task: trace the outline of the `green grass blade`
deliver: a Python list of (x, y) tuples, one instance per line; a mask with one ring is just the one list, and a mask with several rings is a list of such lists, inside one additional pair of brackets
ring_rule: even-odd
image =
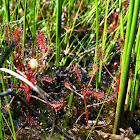
[[(135, 67), (134, 78), (132, 84), (132, 86), (131, 89), (132, 87), (131, 98), (130, 111), (134, 111), (136, 103), (136, 101), (138, 93), (140, 78), (140, 25), (139, 23), (139, 28), (136, 41), (135, 51), (135, 55), (134, 56), (136, 55), (136, 62)], [(134, 58), (135, 60), (135, 57)]]
[(114, 78), (112, 82), (112, 83), (109, 88), (107, 92), (106, 96), (101, 107), (97, 116), (95, 122), (92, 127), (86, 139), (87, 140), (88, 140), (88, 139), (94, 128), (94, 126), (95, 126), (98, 119), (100, 115), (105, 103), (110, 92), (113, 84), (114, 82)]
[[(18, 9), (18, 5), (16, 8), (16, 20), (18, 20), (18, 14), (19, 16), (18, 12), (19, 10)], [(18, 0), (17, 0), (16, 1), (17, 6), (19, 2)]]
[(58, 68), (59, 64), (59, 58), (60, 48), (60, 44), (61, 30), (61, 21), (62, 7), (62, 0), (57, 0), (57, 5), (56, 20), (56, 62), (55, 63)]
[[(1, 109), (0, 110), (0, 139), (3, 140), (3, 135), (2, 128), (3, 124), (2, 113)], [(1, 97), (0, 100), (0, 108), (2, 107), (1, 101)]]
[(37, 22), (36, 17), (36, 6), (37, 8), (36, 2), (37, 4), (36, 0), (33, 0), (33, 43), (35, 47), (36, 39), (36, 20)]
[[(105, 14), (104, 23), (103, 35), (102, 42), (102, 56), (104, 56), (106, 46), (106, 42), (107, 30), (106, 32), (107, 28), (107, 19), (109, 4), (110, 0), (107, 0), (106, 3), (105, 7), (106, 6)], [(102, 64), (102, 61), (100, 61), (99, 73), (98, 80), (100, 84), (101, 78)]]
[(107, 17), (108, 13), (109, 5), (110, 0), (107, 0), (105, 7), (106, 6), (105, 17), (104, 21), (105, 19), (104, 23), (103, 36), (102, 42), (102, 46), (103, 52), (102, 51), (103, 54), (102, 55), (104, 56), (104, 52), (106, 45), (106, 44), (107, 30), (106, 32), (107, 28)]
[(124, 29), (123, 22), (123, 7), (122, 0), (119, 0), (119, 4), (120, 14), (120, 27), (121, 25), (120, 29), (121, 33), (120, 34), (122, 39), (124, 39), (124, 34), (123, 27)]
[(121, 73), (120, 84), (118, 98), (116, 112), (114, 127), (113, 132), (114, 134), (119, 133), (119, 129), (121, 122), (123, 112), (124, 108), (125, 98), (127, 91), (128, 80), (129, 74), (130, 60), (131, 56), (131, 52), (134, 41), (135, 33), (137, 25), (137, 21), (139, 9), (139, 2), (140, 2), (139, 0), (135, 0), (135, 3), (132, 22), (130, 34), (129, 39), (128, 46), (125, 46), (124, 51), (127, 51), (123, 53), (122, 64), (121, 69), (122, 67)]
[[(10, 120), (12, 128), (12, 135), (14, 140), (16, 140), (16, 135), (13, 121), (12, 116), (10, 111), (10, 107), (9, 106), (7, 97), (5, 95), (5, 100), (7, 107)], [(5, 89), (4, 82), (2, 76), (3, 78), (2, 74), (0, 74), (1, 80), (3, 91), (7, 91)]]
[(27, 6), (27, 0), (24, 0), (24, 15), (23, 28), (23, 35), (22, 48), (22, 55), (24, 58), (24, 52), (26, 39), (26, 20)]
[[(96, 0), (96, 42), (95, 55), (94, 60), (97, 64), (98, 62), (97, 63), (98, 57), (98, 49), (99, 39), (98, 34), (99, 36), (99, 24), (98, 19), (99, 21), (98, 8), (98, 0)], [(96, 91), (98, 88), (98, 83), (99, 85), (98, 80), (98, 72), (96, 72)]]
[(3, 3), (4, 1), (5, 13), (6, 20), (5, 20), (7, 24), (10, 22), (10, 13), (9, 4), (9, 0), (4, 0)]

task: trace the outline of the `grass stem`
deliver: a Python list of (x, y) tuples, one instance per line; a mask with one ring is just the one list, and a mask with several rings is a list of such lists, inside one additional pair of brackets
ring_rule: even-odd
[(59, 58), (60, 48), (60, 44), (61, 30), (61, 21), (62, 7), (62, 0), (57, 0), (57, 5), (56, 20), (56, 62), (55, 63), (58, 68), (59, 64)]
[[(131, 54), (132, 47), (135, 39), (135, 34), (137, 23), (138, 14), (139, 10), (139, 2), (140, 2), (139, 0), (135, 0), (135, 5), (133, 9), (134, 11), (133, 10), (133, 15), (131, 27), (129, 38), (129, 40), (130, 41), (124, 40), (128, 42), (128, 43), (127, 47), (126, 44), (124, 50), (123, 54), (121, 70), (120, 84), (118, 98), (116, 112), (115, 121), (114, 125), (113, 134), (118, 134), (119, 132), (119, 127), (120, 127), (123, 114), (125, 99), (127, 91), (127, 89), (129, 73), (130, 62)], [(130, 5), (131, 7), (131, 3), (133, 0), (130, 1)], [(128, 19), (129, 21), (129, 16)]]

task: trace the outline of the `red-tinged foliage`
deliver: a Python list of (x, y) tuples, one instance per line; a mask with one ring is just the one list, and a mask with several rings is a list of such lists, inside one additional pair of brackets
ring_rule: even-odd
[(65, 20), (66, 15), (66, 11), (65, 8), (62, 8), (63, 17)]
[(121, 73), (117, 74), (116, 78), (117, 88), (117, 95), (119, 93), (119, 89), (120, 81), (120, 74)]
[(85, 110), (86, 119), (86, 123), (88, 127), (88, 118), (87, 105), (85, 96), (86, 94), (86, 90), (84, 89), (82, 89), (82, 93), (84, 97)]
[(40, 50), (44, 49), (44, 37), (41, 31), (39, 32), (37, 32), (37, 38), (36, 36), (37, 41), (36, 44), (39, 50)]
[(84, 97), (85, 96), (87, 95), (87, 90), (86, 89), (82, 89), (82, 93)]
[(91, 74), (90, 73), (91, 77), (91, 78), (88, 84), (88, 88), (90, 86), (93, 79), (93, 78), (98, 70), (98, 66), (97, 63), (93, 63), (92, 65)]
[(87, 108), (86, 99), (84, 95), (84, 97), (85, 109), (86, 121), (87, 127), (88, 125), (88, 115)]
[(85, 111), (86, 119), (86, 123), (88, 127), (88, 114), (87, 109), (86, 96), (89, 95), (93, 95), (97, 98), (101, 100), (104, 96), (104, 94), (100, 92), (93, 91), (88, 89), (88, 91), (85, 87), (83, 90), (82, 88), (82, 93), (84, 97)]
[(21, 31), (22, 31), (20, 27), (17, 27), (14, 31), (13, 29), (12, 36), (14, 40), (15, 38), (16, 44), (19, 44)]
[(14, 54), (16, 55), (12, 54), (13, 60), (13, 62), (15, 66), (18, 70), (22, 72), (25, 71), (25, 68), (22, 61), (23, 61), (21, 56), (20, 52), (16, 54)]
[(33, 95), (28, 95), (31, 97), (41, 101), (42, 102), (48, 104), (55, 109), (61, 110), (59, 109), (61, 108), (65, 105), (64, 104), (63, 102), (57, 102), (53, 101), (51, 102), (47, 102), (44, 100), (38, 97)]
[(81, 81), (81, 72), (78, 67), (79, 66), (74, 66), (73, 71), (76, 73), (76, 77), (77, 76), (79, 81)]
[(71, 29), (70, 28), (70, 24), (67, 25), (67, 30)]
[(94, 96), (100, 100), (101, 100), (105, 97), (104, 93), (100, 92), (93, 92)]
[(111, 26), (110, 25), (107, 29), (107, 31), (113, 30), (111, 29), (115, 30), (117, 24), (119, 19), (119, 14), (118, 13), (114, 13), (113, 16), (114, 16), (114, 20)]
[(36, 45), (36, 51), (39, 51), (38, 62), (39, 67), (40, 65), (40, 69), (43, 69), (45, 65), (46, 57), (48, 58), (52, 52), (52, 49), (48, 47), (47, 46), (47, 40), (46, 40), (44, 35), (41, 31), (39, 32), (38, 30), (36, 40), (37, 40)]
[(74, 13), (72, 16), (72, 20), (75, 20), (77, 13)]
[(7, 25), (5, 25), (5, 29), (4, 29), (6, 40), (8, 41), (8, 45), (10, 43), (9, 40), (9, 30)]
[(55, 109), (56, 109), (60, 110), (61, 106), (62, 108), (64, 104), (63, 102), (51, 102), (53, 103), (48, 103)]
[(95, 90), (88, 90), (87, 92), (86, 90), (86, 95), (91, 95), (95, 96), (95, 97), (100, 99), (104, 97), (105, 96), (103, 92), (98, 92)]
[(40, 80), (53, 84), (53, 78), (51, 77), (47, 79), (45, 78), (43, 78)]
[(71, 91), (75, 90), (73, 89), (68, 81), (66, 81), (65, 80), (64, 85), (67, 89), (73, 90)]
[(81, 12), (82, 12), (82, 8), (84, 3), (81, 1), (79, 1), (80, 11)]
[[(42, 68), (46, 65), (44, 63), (46, 55), (48, 55), (49, 50), (47, 46), (46, 48), (46, 42), (45, 38), (41, 32), (38, 32), (37, 38), (38, 36), (37, 43), (37, 51), (40, 53), (37, 59), (37, 63), (39, 63), (39, 64), (36, 69), (37, 70), (32, 70), (29, 62), (33, 57), (32, 55), (30, 58), (26, 58), (29, 60), (25, 63), (27, 64), (23, 64), (23, 60), (20, 47), (20, 38), (21, 28), (17, 27), (12, 31), (11, 36), (12, 34), (12, 40), (13, 38), (16, 42), (16, 49), (17, 53), (15, 55), (14, 53), (12, 54), (14, 66), (15, 66), (19, 74), (23, 76), (32, 83), (34, 84), (37, 80), (41, 80), (36, 78), (37, 71), (39, 70), (39, 67)], [(18, 92), (22, 90), (23, 91), (27, 101), (30, 104), (31, 91), (30, 86), (21, 81), (21, 86), (20, 84)], [(45, 78), (42, 80), (49, 82), (53, 84), (53, 78), (45, 79)], [(9, 37), (8, 28), (6, 28), (7, 30), (6, 35), (8, 39)], [(29, 124), (30, 122), (30, 118), (31, 114), (29, 110)], [(16, 87), (18, 86), (10, 85), (8, 86)], [(55, 105), (58, 107), (61, 105)], [(54, 104), (53, 105), (54, 107)]]

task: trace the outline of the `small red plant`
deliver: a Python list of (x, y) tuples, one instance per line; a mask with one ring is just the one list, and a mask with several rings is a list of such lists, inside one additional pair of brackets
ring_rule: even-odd
[[(20, 41), (19, 34), (20, 34), (22, 30), (20, 30), (22, 29), (17, 27), (12, 33), (12, 39), (15, 40), (17, 48), (14, 50), (18, 52), (12, 54), (14, 67), (16, 72), (25, 78), (29, 81), (34, 84), (36, 84), (36, 82), (41, 80), (49, 83), (53, 84), (53, 79), (52, 77), (48, 78), (43, 77), (42, 79), (36, 78), (39, 71), (40, 71), (45, 68), (46, 62), (46, 56), (48, 56), (51, 51), (49, 50), (52, 50), (48, 47), (47, 46), (45, 38), (42, 32), (38, 32), (37, 35), (37, 39), (36, 50), (37, 50), (39, 54), (37, 58), (33, 58), (33, 56), (34, 55), (27, 57), (25, 62), (22, 55), (22, 50), (20, 45)], [(28, 103), (29, 105), (30, 103), (30, 99), (31, 97), (39, 100), (49, 105), (53, 108), (55, 109), (59, 109), (64, 106), (63, 102), (57, 102), (53, 100), (50, 99), (50, 102), (47, 102), (38, 97), (31, 94), (32, 93), (31, 90), (30, 86), (21, 81), (21, 82), (20, 86), (19, 86), (8, 84), (9, 86), (18, 88), (17, 92), (15, 93), (17, 94), (22, 91), (24, 91), (23, 92)], [(31, 117), (31, 113), (29, 110), (29, 116), (25, 122), (28, 120), (29, 121), (29, 125), (31, 125), (30, 121)], [(7, 34), (7, 38), (9, 37), (8, 28), (6, 34)], [(10, 105), (14, 99), (13, 97), (11, 101), (9, 104)]]
[(93, 78), (98, 70), (98, 66), (97, 63), (93, 63), (92, 65), (91, 74), (90, 73), (91, 77), (91, 78), (88, 84), (88, 87), (90, 87), (91, 83), (93, 79)]
[(90, 80), (87, 86), (86, 83), (83, 83), (83, 88), (82, 86), (81, 79), (82, 77), (80, 69), (79, 70), (78, 66), (75, 66), (73, 69), (73, 70), (78, 78), (79, 83), (80, 81), (81, 89), (81, 93), (83, 94), (80, 94), (72, 87), (68, 81), (66, 81), (64, 85), (65, 85), (66, 88), (74, 92), (82, 98), (84, 99), (85, 108), (85, 112), (80, 115), (79, 118), (84, 114), (86, 115), (86, 123), (88, 127), (88, 113), (87, 109), (86, 96), (93, 95), (96, 99), (101, 100), (104, 96), (104, 94), (100, 92), (96, 92), (96, 91), (90, 89), (89, 87), (91, 86), (91, 81), (92, 83), (93, 78), (95, 75), (95, 74), (98, 70), (98, 66), (95, 62), (93, 65), (92, 63), (91, 76)]
[(85, 96), (87, 95), (86, 90), (84, 89), (82, 89), (82, 93), (84, 97), (85, 110), (86, 119), (87, 127), (88, 125), (88, 118), (87, 105)]
[(76, 77), (77, 76), (79, 81), (81, 81), (81, 72), (78, 67), (79, 66), (74, 66), (73, 71), (76, 73)]

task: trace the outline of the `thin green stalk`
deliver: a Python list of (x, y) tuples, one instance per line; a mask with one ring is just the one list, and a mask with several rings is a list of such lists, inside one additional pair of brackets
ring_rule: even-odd
[[(80, 8), (82, 4), (83, 0), (82, 0), (76, 13), (76, 15), (73, 21), (72, 27), (70, 32), (69, 39), (71, 38), (73, 31), (73, 30), (75, 27), (76, 20), (78, 15), (80, 11)], [(80, 23), (79, 24), (80, 26)], [(77, 24), (77, 26), (78, 26), (78, 25)]]
[(24, 52), (26, 39), (26, 18), (27, 4), (27, 0), (24, 0), (24, 15), (23, 28), (23, 35), (22, 48), (22, 55), (24, 59)]
[[(67, 19), (68, 17), (67, 24), (66, 26), (69, 26), (70, 29), (71, 26), (71, 22), (70, 21), (71, 15), (72, 3), (73, 5), (72, 1), (68, 1), (68, 5), (67, 3), (68, 7), (68, 13), (67, 17), (68, 15)], [(66, 47), (65, 51), (66, 49), (66, 51), (69, 50), (69, 42), (70, 38), (69, 40), (70, 33), (68, 31), (65, 36), (65, 38), (64, 43), (67, 44)], [(67, 54), (66, 52), (65, 54)]]
[[(16, 6), (16, 20), (18, 20), (18, 6)], [(16, 5), (18, 5), (19, 1), (20, 0), (16, 0)]]
[(138, 32), (137, 35), (135, 48), (134, 55), (135, 58), (138, 54), (137, 53), (140, 48), (139, 49), (140, 41), (140, 22), (139, 25)]
[[(50, 42), (50, 44), (54, 44), (52, 42), (51, 33), (50, 33), (53, 28), (52, 26), (54, 26), (53, 22), (50, 22), (51, 18), (48, 16), (46, 17), (45, 18), (41, 9), (40, 11), (38, 10), (42, 8), (40, 6), (37, 0), (37, 4), (35, 5), (37, 5), (36, 18), (38, 17), (38, 13), (40, 12), (41, 16), (42, 16), (42, 20), (37, 22), (37, 19), (36, 20), (36, 26), (37, 24), (42, 22), (43, 23), (44, 22), (46, 26), (45, 25), (46, 28), (45, 35), (49, 37), (48, 38)], [(51, 13), (53, 11), (54, 1), (52, 0), (50, 2), (49, 8), (48, 12), (49, 11), (48, 15), (49, 15), (53, 14)], [(53, 13), (55, 13), (55, 9), (54, 12)]]
[[(136, 103), (137, 97), (139, 91), (139, 87), (140, 79), (136, 79), (135, 85), (135, 89), (133, 95), (132, 97), (131, 95), (131, 102), (130, 107), (130, 111), (134, 111)], [(140, 71), (138, 75), (140, 76)], [(140, 64), (139, 63), (139, 65), (140, 65)], [(140, 78), (140, 77), (139, 76), (139, 78)]]
[(105, 19), (104, 24), (103, 37), (102, 41), (102, 45), (103, 53), (102, 51), (104, 57), (104, 52), (106, 45), (106, 44), (107, 30), (106, 32), (107, 28), (107, 18), (109, 5), (110, 0), (107, 0), (105, 7), (106, 6), (105, 16), (104, 21)]
[(86, 4), (90, 3), (88, 2), (90, 1), (86, 0)]
[[(98, 19), (99, 21), (98, 8), (98, 0), (96, 0), (96, 42), (95, 55), (94, 60), (97, 64), (98, 62), (97, 63), (98, 57), (98, 49), (99, 37), (98, 39), (99, 31), (99, 24)], [(96, 91), (98, 88), (98, 83), (99, 85), (98, 80), (98, 72), (96, 72)]]
[(37, 8), (36, 4), (36, 0), (33, 0), (33, 43), (35, 47), (36, 39), (36, 21), (37, 23), (36, 16), (36, 6)]
[[(130, 111), (134, 111), (136, 103), (136, 101), (138, 93), (140, 78), (140, 25), (139, 23), (139, 28), (137, 36), (136, 44), (135, 49), (136, 60), (134, 60), (136, 62), (135, 67), (134, 74), (133, 78), (134, 76), (133, 80), (132, 85), (131, 89), (132, 87), (131, 98)], [(133, 58), (135, 59), (135, 57)]]
[(127, 49), (129, 38), (130, 32), (132, 20), (133, 11), (134, 5), (134, 0), (130, 0), (129, 4), (130, 2), (129, 7), (128, 19), (127, 23), (126, 34), (124, 48), (124, 53), (123, 51), (124, 59), (127, 51)]
[(9, 0), (7, 0), (7, 6), (8, 18), (7, 16), (9, 23), (10, 21), (10, 9), (9, 4)]
[[(16, 140), (16, 135), (14, 125), (12, 118), (11, 112), (10, 111), (10, 107), (9, 106), (7, 97), (5, 95), (5, 100), (7, 107), (10, 120), (12, 128), (12, 135), (14, 140)], [(2, 74), (0, 74), (2, 87), (3, 91), (6, 91), (5, 88), (4, 82), (2, 76), (3, 78)]]
[(99, 37), (98, 39), (99, 31), (99, 24), (98, 19), (99, 21), (98, 17), (99, 19), (98, 10), (98, 0), (96, 0), (96, 42), (95, 55), (95, 59), (94, 57), (95, 63), (97, 61), (98, 57), (98, 49)]
[[(11, 15), (10, 14), (10, 19), (12, 22), (14, 18), (16, 17), (17, 23), (18, 21), (18, 14), (19, 16), (18, 11), (20, 0), (16, 0), (16, 3), (15, 8)], [(15, 15), (16, 15), (17, 16), (15, 16)]]
[(9, 0), (4, 0), (5, 13), (6, 21), (7, 25), (10, 21), (10, 13), (9, 4)]
[(122, 39), (124, 39), (124, 34), (123, 27), (124, 29), (123, 24), (123, 10), (122, 6), (123, 8), (122, 4), (123, 6), (122, 1), (123, 0), (119, 0), (119, 4), (120, 14), (120, 24), (121, 28), (120, 29), (121, 33), (120, 34)]
[[(1, 109), (0, 110), (0, 139), (3, 140), (3, 135), (2, 128), (3, 124), (2, 113)], [(0, 108), (2, 107), (1, 101), (1, 97), (0, 100)], [(1, 91), (1, 90), (0, 89), (0, 91)]]
[[(137, 23), (138, 14), (139, 10), (139, 2), (140, 2), (139, 0), (135, 0), (135, 5), (133, 11), (134, 9), (133, 13), (133, 17), (131, 27), (129, 38), (128, 45), (126, 47), (126, 44), (124, 50), (125, 51), (127, 51), (123, 53), (122, 63), (121, 70), (120, 84), (118, 98), (116, 112), (114, 127), (113, 132), (115, 134), (119, 133), (119, 128), (121, 123), (124, 107), (125, 99), (127, 91), (128, 80), (129, 76), (129, 70), (130, 64), (131, 52), (133, 44), (135, 40), (135, 34)], [(130, 1), (130, 5), (131, 7), (131, 3), (133, 0)]]
[[(107, 28), (107, 21), (108, 9), (110, 0), (107, 0), (105, 7), (106, 6), (105, 16), (104, 21), (104, 28), (103, 32), (102, 45), (102, 56), (104, 56), (104, 52), (106, 47), (106, 42), (107, 30), (106, 32)], [(100, 61), (99, 75), (98, 78), (99, 84), (101, 80), (102, 63), (102, 61)]]
[(11, 134), (13, 135), (13, 133), (11, 127), (9, 126), (9, 122), (8, 122), (3, 114), (2, 113), (2, 117), (6, 124)]
[(70, 111), (72, 101), (73, 97), (73, 93), (72, 91), (69, 98), (68, 107), (67, 114), (66, 115), (64, 125), (63, 133), (62, 140), (64, 140), (64, 135), (66, 130), (66, 126), (67, 124), (68, 118)]
[(58, 68), (59, 64), (59, 58), (60, 48), (60, 44), (61, 30), (61, 21), (62, 7), (62, 0), (57, 0), (57, 5), (56, 20), (56, 62), (55, 63)]
[[(124, 57), (125, 60), (127, 49), (129, 38), (131, 26), (132, 20), (133, 9), (134, 5), (134, 1), (132, 0), (130, 0), (129, 8), (128, 13), (128, 17), (126, 14), (127, 20), (126, 19), (127, 25), (126, 32), (125, 41), (123, 53)], [(124, 21), (124, 23), (125, 23), (125, 22)], [(128, 100), (129, 100), (129, 99), (128, 98)], [(128, 102), (128, 101), (127, 100), (127, 102)]]
[(95, 122), (92, 127), (86, 139), (87, 140), (88, 140), (88, 139), (94, 128), (94, 126), (95, 126), (98, 119), (100, 115), (105, 103), (110, 92), (112, 87), (113, 82), (114, 84), (114, 78), (112, 82), (112, 83), (109, 88), (106, 96), (101, 107), (97, 116)]

